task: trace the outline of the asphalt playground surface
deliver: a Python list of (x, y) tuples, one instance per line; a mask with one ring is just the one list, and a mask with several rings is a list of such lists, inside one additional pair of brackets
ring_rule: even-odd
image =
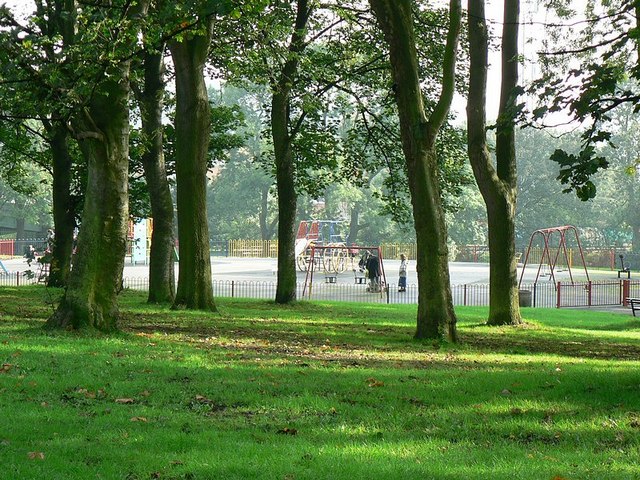
[[(211, 260), (213, 279), (221, 281), (276, 282), (277, 277), (277, 262), (275, 258), (253, 258), (223, 257), (213, 256)], [(451, 262), (449, 266), (451, 285), (478, 284), (489, 284), (489, 267), (488, 263)], [(148, 264), (132, 264), (128, 257), (125, 263), (124, 278), (138, 278), (142, 279), (148, 277)], [(383, 260), (383, 267), (388, 284), (397, 284), (400, 260)], [(22, 272), (30, 269), (24, 258), (1, 260), (8, 272)], [(590, 280), (617, 279), (617, 272), (608, 270), (589, 270)], [(354, 273), (350, 268), (336, 275), (336, 283), (354, 284)], [(538, 269), (537, 264), (526, 268), (522, 283), (532, 283), (535, 279)], [(407, 284), (417, 284), (415, 261), (410, 260), (407, 275)], [(586, 281), (586, 275), (583, 269), (574, 267), (572, 271), (573, 279), (577, 281)], [(556, 271), (555, 276), (556, 281), (570, 281), (569, 271)], [(313, 282), (325, 282), (325, 274), (321, 271), (315, 271)], [(298, 271), (298, 282), (304, 283), (307, 273)], [(31, 270), (37, 269), (37, 263), (33, 261)], [(520, 265), (518, 271), (518, 279), (523, 271)], [(549, 277), (540, 277), (538, 281), (543, 281)], [(179, 267), (176, 261), (176, 273)]]

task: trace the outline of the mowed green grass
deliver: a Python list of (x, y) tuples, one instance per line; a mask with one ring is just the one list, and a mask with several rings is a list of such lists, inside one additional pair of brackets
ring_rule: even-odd
[(218, 299), (219, 316), (147, 306), (143, 294), (130, 292), (122, 294), (123, 332), (113, 335), (45, 331), (42, 326), (60, 292), (26, 287), (0, 289), (0, 479), (416, 479), (640, 479), (640, 322), (629, 315), (548, 309), (523, 309), (526, 325), (516, 328), (490, 328), (482, 325), (488, 310), (480, 308), (459, 308), (460, 345), (413, 340), (415, 306), (309, 303), (280, 307), (265, 301)]

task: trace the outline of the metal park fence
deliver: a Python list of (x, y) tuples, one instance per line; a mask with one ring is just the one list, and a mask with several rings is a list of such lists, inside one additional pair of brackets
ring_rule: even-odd
[[(628, 297), (640, 298), (640, 280), (621, 279), (583, 282), (541, 282), (521, 285), (521, 301), (526, 302), (522, 305), (542, 308), (590, 307), (624, 305)], [(305, 287), (304, 283), (297, 283), (297, 299), (324, 300), (347, 302), (398, 304), (418, 304), (418, 289), (416, 284), (407, 285), (406, 291), (399, 293), (396, 285), (391, 284), (380, 292), (374, 293), (367, 292), (367, 285), (317, 282)], [(276, 290), (276, 282), (221, 280), (213, 280), (213, 294), (217, 297), (266, 299), (274, 299)], [(452, 298), (455, 306), (489, 306), (489, 284), (474, 284), (452, 285)], [(0, 272), (0, 286), (9, 287), (18, 287), (45, 283), (42, 278), (35, 269), (31, 272)], [(122, 284), (125, 289), (148, 291), (149, 280), (145, 277), (125, 277)]]
[(0, 258), (8, 258), (23, 257), (28, 251), (30, 246), (33, 246), (36, 252), (41, 253), (45, 251), (47, 247), (47, 239), (42, 237), (38, 238), (30, 238), (18, 240), (0, 240)]
[[(524, 306), (543, 308), (586, 307), (625, 305), (625, 299), (629, 297), (640, 298), (640, 280), (626, 280), (619, 280), (582, 282), (541, 282), (521, 285), (521, 301), (525, 300)], [(407, 285), (405, 292), (399, 292), (397, 286), (392, 284), (379, 293), (369, 293), (365, 285), (317, 282), (305, 288), (304, 283), (297, 283), (297, 299), (326, 300), (352, 302), (397, 304), (418, 304), (418, 288), (415, 284)], [(272, 282), (213, 280), (214, 296), (236, 298), (274, 299), (276, 290), (276, 283)], [(489, 306), (489, 284), (472, 283), (451, 286), (454, 306)], [(148, 290), (148, 278), (124, 278), (124, 287), (139, 290)]]

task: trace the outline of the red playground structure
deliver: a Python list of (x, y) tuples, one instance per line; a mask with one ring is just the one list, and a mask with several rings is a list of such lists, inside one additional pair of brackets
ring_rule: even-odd
[[(549, 275), (549, 279), (556, 285), (555, 273), (559, 258), (564, 260), (572, 284), (574, 283), (573, 274), (571, 268), (572, 261), (569, 256), (567, 245), (567, 236), (572, 234), (575, 239), (584, 271), (588, 282), (589, 277), (582, 249), (577, 230), (575, 226), (568, 225), (536, 230), (531, 236), (523, 264), (519, 282), (519, 289), (521, 286), (524, 274), (531, 252), (532, 247), (535, 239), (539, 237), (542, 241), (542, 251), (534, 283), (537, 283), (544, 266), (549, 270), (542, 275)], [(556, 251), (552, 256), (552, 250)], [(560, 257), (561, 252), (563, 256)]]

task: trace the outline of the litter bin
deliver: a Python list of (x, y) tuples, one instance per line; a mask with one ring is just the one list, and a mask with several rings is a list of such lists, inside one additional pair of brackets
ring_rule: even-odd
[(532, 292), (529, 290), (519, 290), (519, 306), (522, 307), (531, 307), (532, 305)]

